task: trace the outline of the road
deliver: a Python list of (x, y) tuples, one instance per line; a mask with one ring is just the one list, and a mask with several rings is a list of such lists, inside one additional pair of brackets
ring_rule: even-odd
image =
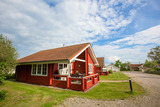
[(105, 100), (107, 101), (93, 99), (81, 98), (69, 98), (65, 99), (63, 104), (57, 106), (60, 107), (94, 107), (160, 107), (160, 75), (150, 74), (140, 72), (136, 72), (132, 71), (133, 72), (122, 72), (132, 78), (133, 82), (134, 81), (143, 87), (146, 91), (147, 92), (143, 95), (132, 98), (127, 99), (123, 100), (119, 100), (111, 101)]

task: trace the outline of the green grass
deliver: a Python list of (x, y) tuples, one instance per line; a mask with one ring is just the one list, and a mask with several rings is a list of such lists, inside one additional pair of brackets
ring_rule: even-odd
[(112, 81), (116, 80), (118, 81), (119, 80), (128, 80), (128, 76), (127, 76), (124, 74), (120, 72), (114, 72), (108, 75), (109, 76), (104, 76), (100, 75), (100, 80), (114, 80)]
[(117, 99), (122, 99), (139, 95), (144, 93), (144, 91), (142, 87), (133, 82), (133, 86), (134, 92), (130, 94), (129, 83), (125, 82), (117, 83), (101, 83), (97, 86), (88, 92), (87, 93), (75, 91), (60, 89), (56, 88), (52, 88), (35, 85), (28, 84), (12, 81), (5, 81), (5, 85), (1, 86), (0, 85), (0, 90), (5, 90), (7, 91), (7, 95), (5, 99), (1, 103), (0, 101), (0, 106), (7, 107), (11, 107), (9, 106), (16, 107), (22, 107), (20, 106), (26, 107), (30, 106), (31, 107), (38, 106), (42, 106), (49, 107), (55, 105), (59, 103), (64, 99), (70, 97), (83, 97), (93, 99), (101, 99), (105, 100), (106, 99), (110, 100)]

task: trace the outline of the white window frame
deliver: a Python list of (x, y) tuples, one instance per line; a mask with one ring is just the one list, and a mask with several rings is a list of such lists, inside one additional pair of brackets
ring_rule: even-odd
[[(32, 64), (32, 69), (31, 74), (34, 75), (38, 74), (37, 73), (37, 66), (36, 64)], [(35, 68), (36, 69), (35, 74), (33, 74), (33, 65), (36, 65)]]
[[(48, 64), (45, 65), (47, 65), (46, 70), (46, 75), (42, 75), (43, 69), (43, 64), (32, 64), (32, 66), (31, 75), (36, 76), (48, 76)], [(33, 72), (33, 65), (36, 65), (36, 74), (32, 74)], [(38, 74), (38, 65), (41, 65), (41, 74)]]
[(42, 70), (43, 66), (42, 68), (43, 64), (37, 64), (36, 71), (37, 71), (36, 74), (39, 75), (41, 74), (38, 74), (38, 65), (41, 65), (41, 73), (42, 75)]
[(62, 70), (64, 68), (64, 64), (67, 64), (67, 70), (68, 68), (68, 63), (58, 63), (58, 71), (59, 69), (59, 65), (62, 64)]
[[(46, 75), (42, 75), (43, 76), (48, 76), (48, 64), (45, 65), (47, 65), (46, 68)], [(42, 66), (41, 73), (42, 74), (43, 72), (43, 68)], [(43, 63), (42, 65), (44, 65)]]
[(67, 64), (67, 70), (68, 68), (68, 63), (58, 63), (58, 71), (59, 69), (59, 65), (62, 64), (63, 66), (64, 69), (64, 64)]
[[(90, 64), (89, 62), (88, 67), (88, 73), (91, 74), (93, 73), (93, 64)], [(92, 66), (92, 71), (90, 71), (91, 68), (89, 67)]]

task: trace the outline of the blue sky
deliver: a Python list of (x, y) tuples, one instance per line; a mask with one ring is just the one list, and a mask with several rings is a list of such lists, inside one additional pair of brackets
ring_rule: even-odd
[(50, 49), (60, 47), (62, 47), (64, 43), (66, 46), (88, 42), (90, 42), (95, 52), (97, 57), (105, 57), (105, 61), (106, 65), (119, 59), (124, 62), (129, 61), (133, 63), (143, 63), (147, 58), (147, 54), (150, 49), (160, 44), (160, 1), (158, 0), (26, 0), (0, 0), (0, 33), (6, 36), (12, 40), (14, 45), (17, 49), (19, 53), (21, 58), (41, 50)]

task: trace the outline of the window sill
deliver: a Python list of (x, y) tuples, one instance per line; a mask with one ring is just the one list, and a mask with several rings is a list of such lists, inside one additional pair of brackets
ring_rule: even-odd
[(47, 77), (49, 75), (43, 75), (31, 74), (31, 76), (42, 76)]

